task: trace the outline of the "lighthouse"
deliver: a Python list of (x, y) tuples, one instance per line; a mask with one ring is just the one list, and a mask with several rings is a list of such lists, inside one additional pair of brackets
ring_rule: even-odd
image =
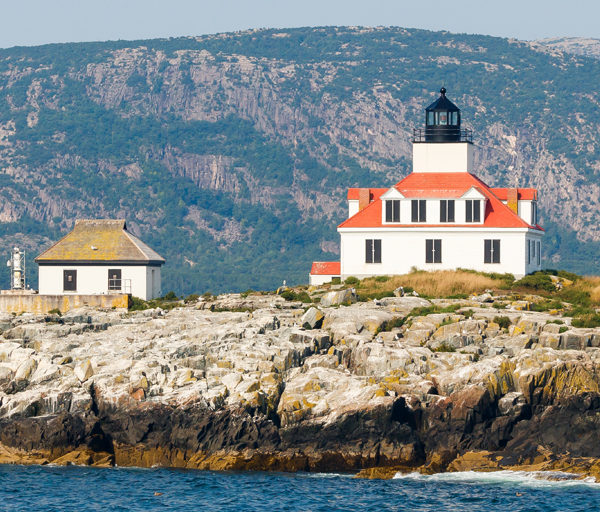
[[(405, 274), (413, 268), (425, 270), (446, 270), (465, 268), (486, 272), (511, 273), (517, 278), (541, 269), (543, 228), (538, 224), (538, 194), (535, 188), (490, 187), (476, 175), (474, 160), (476, 148), (471, 130), (463, 128), (461, 111), (446, 95), (447, 91), (442, 86), (439, 98), (424, 109), (424, 125), (413, 129), (412, 148), (412, 169), (408, 176), (387, 188), (348, 188), (348, 218), (337, 227), (340, 238), (340, 262), (315, 262), (310, 273), (310, 282), (317, 285), (338, 276), (344, 279), (351, 276), (361, 278), (380, 275)], [(321, 268), (331, 273), (318, 273)], [(339, 271), (336, 276), (331, 269)]]

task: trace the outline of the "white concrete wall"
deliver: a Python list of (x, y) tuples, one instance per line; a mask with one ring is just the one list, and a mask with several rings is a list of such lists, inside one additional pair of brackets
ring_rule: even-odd
[[(340, 231), (341, 239), (341, 276), (342, 280), (349, 276), (364, 277), (374, 275), (386, 275), (403, 274), (409, 272), (413, 266), (419, 269), (428, 270), (466, 268), (487, 272), (512, 273), (517, 278), (541, 268), (536, 261), (531, 264), (526, 263), (526, 238), (541, 239), (542, 234), (525, 228), (512, 230), (505, 229), (449, 228), (441, 233), (439, 229), (415, 228), (384, 228), (361, 231), (342, 227)], [(501, 264), (484, 264), (484, 239), (501, 239)], [(365, 263), (365, 239), (382, 239), (382, 261), (379, 265)], [(442, 263), (435, 264), (425, 263), (425, 239), (442, 239)]]
[(349, 210), (348, 214), (348, 218), (352, 217), (353, 216), (357, 213), (359, 212), (359, 201), (357, 200), (348, 200), (348, 210)]
[[(133, 266), (105, 265), (55, 266), (39, 265), (39, 293), (51, 295), (58, 294), (104, 294), (109, 293), (108, 286), (108, 269), (120, 269), (124, 290), (126, 280), (131, 280), (131, 294), (145, 300), (159, 296), (160, 292), (160, 267)], [(73, 292), (64, 292), (63, 287), (63, 270), (77, 270), (77, 290)], [(155, 290), (150, 289), (151, 269), (155, 269)]]
[(323, 284), (331, 282), (334, 277), (341, 277), (338, 275), (315, 275), (309, 274), (309, 284), (315, 286), (319, 286)]
[(473, 163), (474, 151), (473, 144), (465, 142), (454, 142), (452, 143), (413, 143), (413, 172), (471, 172), (473, 169)]

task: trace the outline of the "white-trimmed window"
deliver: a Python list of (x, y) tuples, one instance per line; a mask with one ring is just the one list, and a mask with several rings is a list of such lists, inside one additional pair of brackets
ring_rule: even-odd
[(536, 242), (537, 248), (537, 262), (538, 266), (541, 265), (541, 242), (539, 241)]
[(538, 222), (538, 218), (537, 220), (538, 215), (537, 206), (537, 202), (532, 200), (531, 205), (531, 225), (536, 226)]
[(440, 200), (440, 223), (455, 222), (455, 200)]
[(422, 223), (426, 222), (426, 200), (411, 200), (411, 222), (417, 222)]
[(400, 222), (400, 200), (385, 200), (385, 222)]
[(365, 248), (366, 252), (365, 257), (365, 263), (381, 263), (381, 239), (367, 239), (365, 242)]
[(484, 242), (484, 263), (489, 264), (493, 264), (500, 263), (500, 239), (485, 239)]
[(442, 248), (441, 239), (426, 239), (426, 252), (425, 263), (442, 263)]
[(481, 200), (466, 200), (466, 216), (465, 221), (468, 223), (476, 223), (481, 222)]

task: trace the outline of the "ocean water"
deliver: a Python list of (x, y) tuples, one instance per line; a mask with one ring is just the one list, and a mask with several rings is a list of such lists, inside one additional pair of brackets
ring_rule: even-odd
[(537, 511), (600, 511), (600, 485), (591, 480), (573, 480), (570, 475), (503, 471), (498, 473), (458, 473), (427, 476), (417, 475), (397, 475), (395, 479), (386, 481), (353, 479), (351, 475), (329, 474), (310, 474), (207, 472), (164, 469), (140, 469), (32, 466), (0, 466), (0, 509), (4, 511), (147, 511), (166, 510), (189, 511), (297, 511), (301, 512), (362, 511)]

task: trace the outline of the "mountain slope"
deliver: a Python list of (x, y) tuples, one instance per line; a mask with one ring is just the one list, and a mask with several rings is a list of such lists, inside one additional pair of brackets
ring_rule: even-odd
[(409, 173), (412, 128), (422, 124), (423, 110), (444, 84), (452, 100), (463, 109), (463, 118), (474, 131), (479, 151), (478, 174), (491, 185), (536, 186), (540, 189), (542, 222), (549, 228), (545, 250), (546, 265), (588, 273), (596, 271), (600, 252), (598, 140), (600, 109), (593, 87), (600, 80), (600, 61), (557, 51), (541, 52), (524, 43), (497, 38), (403, 29), (308, 28), (287, 30), (267, 30), (163, 40), (55, 45), (0, 50), (0, 251), (17, 242), (33, 255), (70, 227), (76, 217), (125, 217), (131, 230), (168, 259), (162, 287), (182, 293), (276, 287), (281, 281), (304, 282), (312, 260), (338, 257), (336, 226), (345, 216), (345, 189), (352, 186), (388, 186)]

